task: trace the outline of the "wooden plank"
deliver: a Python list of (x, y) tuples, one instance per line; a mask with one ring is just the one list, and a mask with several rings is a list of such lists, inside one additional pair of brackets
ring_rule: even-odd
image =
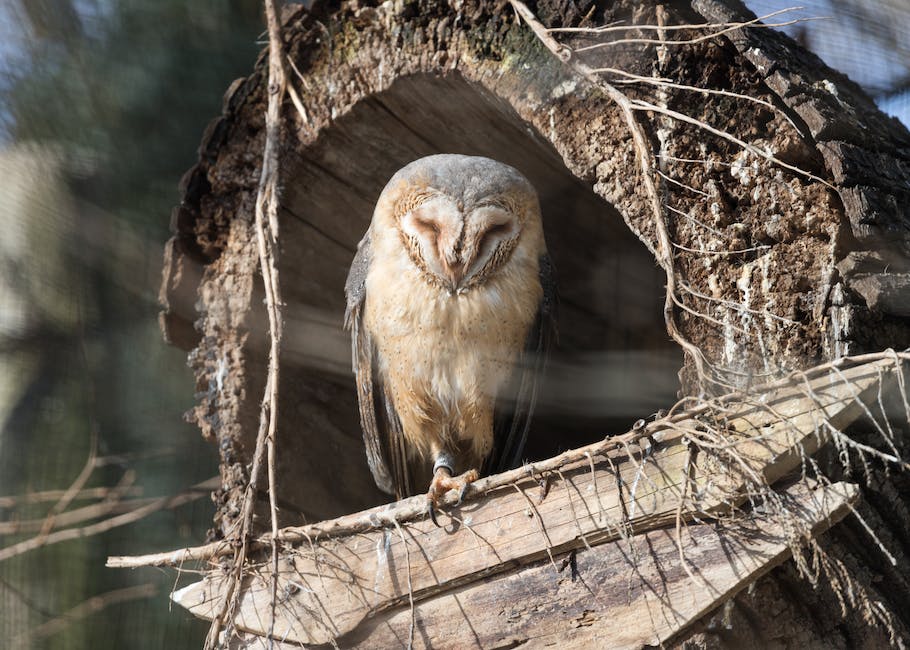
[[(416, 629), (413, 648), (457, 649), (467, 647), (643, 648), (662, 645), (699, 618), (713, 610), (756, 579), (791, 556), (786, 537), (776, 522), (751, 517), (725, 525), (691, 525), (680, 533), (688, 570), (681, 564), (675, 531), (663, 529), (576, 552), (574, 573), (568, 555), (559, 558), (556, 569), (546, 561), (513, 573), (498, 575), (420, 602), (413, 611)], [(860, 492), (854, 484), (839, 484), (814, 491), (795, 485), (782, 494), (805, 523), (818, 535), (845, 516)], [(343, 648), (404, 647), (410, 634), (411, 608), (405, 607), (367, 620), (353, 634), (339, 640)]]
[[(568, 554), (559, 557), (556, 567), (548, 561), (458, 587), (419, 601), (413, 610), (415, 648), (512, 647), (581, 647), (637, 648), (661, 645), (791, 555), (786, 535), (774, 521), (750, 516), (725, 524), (690, 525), (680, 533), (686, 566), (682, 564), (674, 530), (658, 529), (624, 540), (616, 540), (575, 554), (574, 562)], [(812, 490), (798, 483), (782, 493), (782, 497), (816, 536), (845, 516), (860, 494), (856, 485), (841, 483)], [(413, 612), (407, 603), (367, 619), (355, 631), (336, 640), (342, 648), (402, 647), (408, 645)], [(237, 648), (265, 647), (262, 623)], [(267, 569), (256, 576), (254, 589), (263, 600), (270, 594)], [(174, 601), (184, 605), (201, 594), (193, 585), (173, 594)], [(277, 637), (285, 648), (295, 647), (293, 633)], [(285, 591), (278, 615), (285, 615), (285, 603), (299, 594)], [(268, 610), (261, 611), (264, 621), (268, 621)], [(411, 557), (419, 552), (414, 543)]]
[[(276, 621), (275, 634), (280, 638), (302, 643), (323, 643), (354, 630), (364, 619), (406, 603), (411, 593), (416, 602), (488, 576), (575, 549), (614, 540), (628, 534), (674, 524), (677, 517), (719, 514), (742, 502), (751, 472), (762, 473), (772, 482), (799, 466), (802, 451), (810, 454), (824, 438), (823, 421), (841, 428), (863, 412), (857, 400), (868, 397), (892, 362), (887, 360), (818, 374), (803, 385), (782, 387), (762, 393), (755, 401), (728, 409), (728, 440), (740, 453), (742, 464), (736, 471), (721, 461), (725, 451), (690, 453), (690, 443), (703, 423), (694, 417), (656, 434), (643, 446), (629, 446), (559, 468), (551, 474), (550, 488), (546, 495), (530, 477), (488, 491), (482, 499), (472, 500), (452, 509), (448, 527), (438, 529), (426, 519), (382, 526), (397, 504), (365, 515), (375, 519), (377, 527), (364, 533), (313, 540), (284, 554), (278, 592), (295, 596), (282, 600), (282, 616)], [(255, 576), (246, 583), (235, 623), (243, 629), (263, 631), (262, 622), (268, 619), (270, 589)], [(201, 617), (210, 617), (219, 592), (220, 578), (213, 576), (181, 592), (179, 602)], [(679, 504), (687, 476), (691, 482), (683, 505)]]

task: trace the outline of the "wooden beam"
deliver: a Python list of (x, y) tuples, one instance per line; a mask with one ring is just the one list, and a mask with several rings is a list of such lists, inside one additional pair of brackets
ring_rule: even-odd
[[(680, 533), (686, 567), (682, 563), (674, 529), (661, 529), (576, 552), (573, 564), (572, 553), (559, 556), (556, 569), (546, 561), (512, 573), (500, 574), (420, 602), (413, 613), (416, 627), (413, 648), (516, 647), (528, 642), (530, 647), (581, 648), (636, 648), (661, 646), (791, 555), (786, 535), (775, 522), (751, 516), (733, 523), (690, 525)], [(817, 535), (841, 519), (858, 496), (858, 488), (851, 484), (839, 484), (813, 491), (796, 484), (782, 496)], [(405, 647), (410, 633), (411, 610), (408, 606), (366, 620), (354, 633), (339, 640), (339, 646), (347, 648)]]
[[(591, 547), (693, 518), (723, 514), (743, 501), (751, 482), (764, 478), (772, 482), (799, 466), (803, 453), (812, 453), (826, 437), (825, 425), (840, 429), (864, 412), (862, 402), (895, 365), (888, 359), (841, 369), (833, 367), (736, 403), (727, 402), (723, 422), (694, 413), (641, 442), (551, 467), (545, 462), (534, 465), (547, 468), (549, 489), (541, 488), (535, 479), (519, 472), (505, 486), (491, 477), (485, 485), (495, 485), (481, 497), (452, 508), (447, 527), (437, 528), (427, 520), (394, 521), (394, 508), (413, 506), (413, 499), (362, 515), (377, 522), (374, 529), (320, 539), (317, 534), (295, 548), (288, 544), (281, 563), (278, 616), (274, 627), (277, 638), (304, 643), (326, 643), (351, 632), (367, 619), (414, 601), (418, 603), (491, 576), (545, 560), (554, 564), (557, 556), (587, 546)], [(239, 628), (262, 633), (270, 616), (268, 577), (248, 576), (235, 622)], [(214, 575), (175, 594), (175, 600), (198, 616), (209, 618), (220, 597), (221, 577)], [(712, 448), (699, 439), (706, 424), (725, 427), (723, 448)], [(738, 451), (738, 464), (730, 464), (729, 449)]]
[[(406, 647), (414, 617), (414, 648), (508, 647), (532, 641), (540, 646), (634, 648), (663, 644), (791, 555), (786, 533), (773, 521), (752, 515), (731, 522), (691, 525), (680, 531), (684, 566), (674, 530), (660, 529), (586, 549), (557, 555), (555, 565), (546, 560), (417, 599), (413, 612), (407, 602), (367, 618), (352, 632), (335, 638), (344, 648)], [(816, 536), (845, 516), (860, 494), (856, 485), (841, 483), (812, 490), (799, 483), (782, 492), (782, 498)], [(275, 635), (289, 648), (313, 638), (306, 629), (313, 612), (303, 614), (295, 603), (307, 589), (320, 590), (319, 577), (296, 575), (282, 572)], [(254, 637), (266, 635), (270, 613), (270, 579), (267, 568), (248, 577), (238, 625)], [(217, 604), (219, 579), (207, 580), (177, 591), (172, 599), (205, 619)], [(427, 551), (407, 536), (412, 559)], [(324, 611), (319, 613), (329, 625), (332, 619)]]

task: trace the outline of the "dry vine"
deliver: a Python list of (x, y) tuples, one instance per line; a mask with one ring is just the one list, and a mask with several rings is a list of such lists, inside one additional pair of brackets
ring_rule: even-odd
[(278, 578), (278, 518), (277, 514), (275, 456), (278, 410), (279, 362), (282, 334), (281, 296), (278, 272), (278, 213), (279, 153), (281, 126), (281, 105), (288, 86), (284, 63), (284, 50), (276, 4), (274, 0), (264, 0), (269, 39), (268, 106), (266, 116), (266, 136), (255, 213), (255, 227), (269, 323), (270, 345), (266, 386), (260, 413), (260, 421), (249, 479), (242, 501), (242, 513), (235, 539), (236, 547), (229, 575), (229, 586), (224, 594), (218, 615), (213, 618), (205, 644), (207, 650), (219, 647), (222, 642), (222, 631), (225, 621), (233, 621), (241, 596), (239, 585), (247, 563), (247, 556), (252, 528), (255, 497), (265, 459), (267, 464), (268, 490), (270, 504), (272, 568), (272, 626), (274, 625)]

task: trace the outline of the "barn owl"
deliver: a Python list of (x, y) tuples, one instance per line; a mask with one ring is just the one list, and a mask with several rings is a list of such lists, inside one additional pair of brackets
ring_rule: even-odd
[(346, 284), (347, 307), (344, 324), (352, 333), (352, 356), (368, 462), (378, 488), (399, 498), (414, 494), (429, 481), (428, 512), (434, 521), (438, 499), (451, 488), (461, 492), (482, 472), (497, 472), (519, 465), (537, 393), (537, 382), (554, 335), (557, 299), (553, 269), (547, 253), (536, 191), (516, 169), (488, 158), (443, 153), (416, 160), (396, 173), (381, 192), (368, 230), (359, 245)]

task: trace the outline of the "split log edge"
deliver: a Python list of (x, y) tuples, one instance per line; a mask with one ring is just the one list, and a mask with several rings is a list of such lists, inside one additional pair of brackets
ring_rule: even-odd
[[(702, 616), (791, 556), (785, 532), (768, 520), (750, 515), (731, 524), (692, 524), (682, 532), (686, 566), (682, 565), (674, 532), (664, 528), (561, 557), (557, 568), (545, 560), (517, 571), (489, 577), (418, 600), (414, 610), (414, 648), (463, 648), (469, 638), (476, 647), (503, 648), (532, 642), (532, 646), (636, 648), (664, 645)], [(847, 514), (860, 493), (854, 484), (840, 483), (812, 490), (798, 483), (782, 493), (788, 504), (819, 535)], [(407, 647), (413, 614), (407, 603), (368, 618), (352, 633), (336, 639), (340, 648)], [(264, 631), (268, 629), (269, 575), (265, 572), (249, 578), (240, 616), (242, 648), (269, 648)], [(284, 601), (279, 609), (281, 623), (289, 624), (272, 647), (282, 650), (301, 647), (292, 640), (300, 636), (302, 623), (290, 603), (301, 591), (287, 588), (299, 583), (300, 577), (282, 574)], [(217, 603), (217, 582), (194, 584), (174, 594), (174, 601), (200, 616)], [(318, 577), (310, 577), (309, 586), (318, 589)], [(412, 558), (420, 551), (414, 546)]]
[[(299, 643), (327, 643), (391, 617), (412, 598), (421, 605), (494, 576), (516, 577), (518, 567), (544, 563), (552, 572), (557, 556), (602, 544), (621, 552), (629, 544), (648, 543), (648, 535), (632, 537), (634, 533), (652, 531), (698, 517), (723, 515), (741, 503), (756, 476), (773, 483), (796, 468), (824, 439), (825, 425), (840, 429), (856, 418), (886, 372), (894, 370), (894, 359), (873, 362), (815, 374), (801, 383), (781, 386), (726, 410), (725, 432), (741, 463), (736, 468), (722, 462), (722, 454), (709, 453), (697, 443), (703, 420), (682, 418), (673, 427), (641, 438), (641, 442), (558, 466), (543, 477), (543, 486), (526, 474), (508, 484), (489, 489), (482, 499), (471, 499), (450, 511), (449, 525), (441, 530), (425, 520), (400, 521), (393, 514), (396, 503), (361, 517), (386, 524), (355, 534), (312, 539), (294, 549), (288, 544), (282, 557), (276, 638)], [(263, 635), (271, 616), (267, 573), (248, 576), (235, 622), (239, 628)], [(174, 594), (175, 601), (205, 619), (219, 599), (219, 576), (215, 574)], [(730, 597), (727, 588), (705, 606)]]

